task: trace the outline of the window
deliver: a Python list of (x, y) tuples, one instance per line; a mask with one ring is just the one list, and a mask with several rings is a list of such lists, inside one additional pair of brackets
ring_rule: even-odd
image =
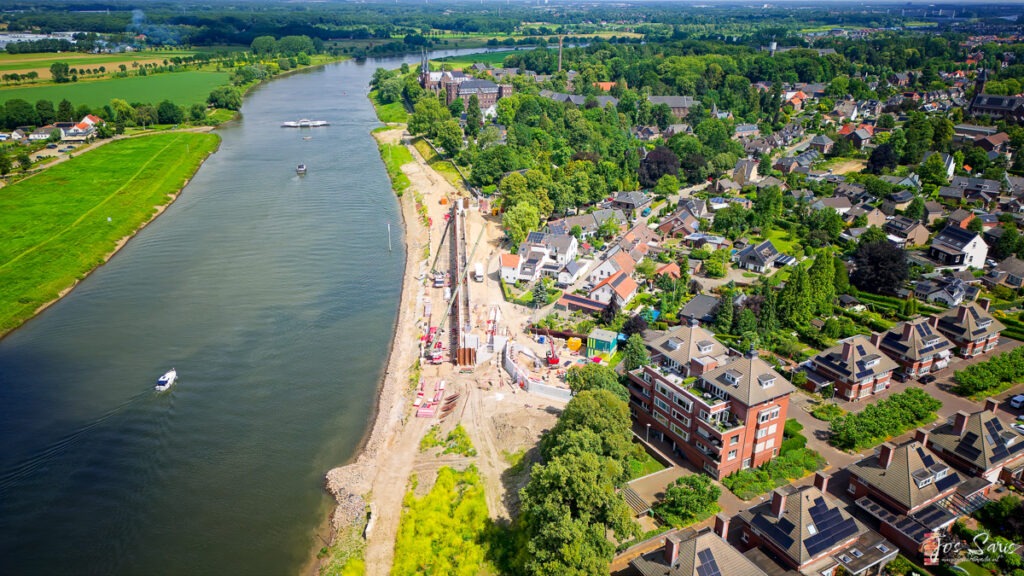
[(837, 557), (845, 564), (849, 564), (851, 562), (851, 558), (847, 555), (846, 554), (842, 554)]
[(655, 419), (656, 420), (664, 425), (668, 425), (668, 420), (664, 415), (659, 412), (656, 411), (652, 413), (652, 414)]
[(849, 551), (851, 555), (857, 558), (859, 558), (863, 556), (862, 552), (855, 548), (851, 548)]
[(855, 494), (856, 490), (856, 487), (852, 481), (848, 484), (848, 492), (851, 494)]
[(765, 449), (766, 449), (774, 447), (775, 443), (775, 438), (769, 438), (765, 443)]
[(729, 445), (732, 446), (737, 445), (739, 441), (738, 436), (739, 435), (733, 435), (729, 440)]
[(642, 378), (645, 382), (650, 383), (651, 381), (651, 377), (649, 373), (648, 373), (645, 369), (642, 374)]
[(692, 413), (692, 402), (689, 401), (679, 396), (675, 396), (674, 400), (677, 405), (683, 408), (684, 411)]
[(775, 419), (779, 417), (780, 413), (780, 407), (777, 406), (769, 410), (766, 410), (758, 414), (758, 423), (764, 423)]
[(642, 395), (649, 398), (651, 397), (651, 393), (649, 389), (645, 388), (642, 388), (641, 391)]
[(778, 448), (774, 448), (772, 453), (774, 457), (778, 455)]
[(703, 467), (704, 470), (710, 474), (717, 477), (717, 469), (712, 465), (708, 463), (705, 463)]
[(728, 453), (728, 460), (732, 460), (736, 459), (737, 455), (737, 450), (730, 450)]
[(654, 399), (654, 404), (658, 407), (667, 412), (671, 409), (668, 404), (660, 398), (656, 397)]
[(944, 478), (948, 475), (948, 468), (942, 468), (935, 473), (935, 478), (936, 480), (940, 480)]
[(657, 392), (662, 395), (667, 397), (671, 394), (670, 393), (667, 387), (659, 383), (656, 387)]
[(884, 544), (879, 544), (876, 546), (876, 550), (877, 549), (884, 554), (884, 553), (888, 553), (890, 549)]
[(740, 538), (743, 543), (745, 544), (749, 543), (749, 536), (747, 532), (743, 531)]
[(754, 452), (757, 453), (763, 451), (766, 445), (762, 442), (755, 445)]
[(699, 417), (703, 420), (707, 421), (709, 418), (709, 413), (704, 410), (700, 410), (699, 415)]
[(807, 527), (808, 533), (813, 536), (817, 534), (818, 532), (814, 524), (808, 524)]
[(759, 439), (763, 438), (768, 435), (768, 429), (766, 428), (760, 428), (756, 433), (756, 438)]
[(743, 460), (742, 467), (744, 469), (749, 469), (751, 465), (751, 458), (747, 458)]
[(672, 432), (678, 436), (683, 436), (685, 433), (685, 431), (674, 423), (670, 423), (670, 428)]
[(888, 383), (884, 382), (878, 382), (874, 387), (874, 392), (880, 392), (885, 390)]

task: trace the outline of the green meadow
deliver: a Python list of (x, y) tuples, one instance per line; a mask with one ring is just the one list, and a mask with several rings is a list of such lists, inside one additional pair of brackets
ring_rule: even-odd
[(115, 141), (48, 169), (37, 175), (0, 189), (0, 335), (12, 330), (31, 317), (40, 306), (52, 300), (103, 262), (120, 240), (132, 234), (153, 216), (158, 206), (167, 204), (220, 142), (215, 134), (174, 132)]
[(84, 104), (93, 107), (99, 107), (109, 103), (114, 98), (124, 99), (130, 103), (158, 103), (164, 100), (170, 100), (179, 105), (186, 106), (195, 103), (205, 103), (208, 95), (214, 88), (229, 83), (229, 72), (186, 71), (122, 78), (36, 86), (13, 87), (0, 89), (0, 103), (19, 98), (32, 102), (42, 99), (58, 102), (66, 98), (76, 106)]

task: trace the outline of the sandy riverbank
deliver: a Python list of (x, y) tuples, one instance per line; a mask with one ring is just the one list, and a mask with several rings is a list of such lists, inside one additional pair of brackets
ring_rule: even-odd
[[(331, 520), (334, 538), (338, 531), (361, 525), (369, 508), (372, 516), (366, 533), (372, 533), (376, 520), (373, 502), (366, 497), (379, 489), (404, 491), (404, 482), (395, 486), (383, 487), (377, 477), (380, 470), (380, 455), (403, 427), (410, 371), (418, 356), (417, 303), (423, 292), (420, 269), (424, 262), (422, 255), (427, 231), (418, 217), (414, 195), (411, 190), (399, 198), (405, 230), (404, 238), (406, 253), (405, 271), (397, 321), (383, 380), (380, 387), (376, 409), (372, 425), (354, 462), (331, 470), (326, 477), (327, 487), (338, 503)], [(401, 132), (404, 128), (373, 135), (379, 139), (394, 139), (392, 132)]]

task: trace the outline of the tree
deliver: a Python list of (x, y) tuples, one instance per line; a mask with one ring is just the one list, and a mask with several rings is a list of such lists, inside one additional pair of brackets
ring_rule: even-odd
[(611, 367), (601, 364), (588, 363), (571, 367), (566, 374), (566, 383), (574, 395), (589, 390), (606, 390), (611, 392), (622, 401), (627, 402), (629, 398), (629, 394), (619, 381), (619, 377)]
[(540, 221), (537, 209), (535, 206), (523, 203), (512, 207), (504, 212), (502, 221), (503, 227), (513, 246), (518, 246), (526, 237), (529, 232), (536, 230), (539, 226)]
[(679, 478), (666, 488), (664, 498), (654, 507), (657, 514), (670, 524), (676, 527), (682, 527), (690, 524), (695, 521), (708, 516), (718, 509), (717, 501), (721, 494), (721, 490), (705, 474), (692, 474)]
[(1002, 226), (1003, 230), (1003, 234), (998, 239), (993, 247), (993, 257), (999, 261), (1019, 251), (1021, 247), (1021, 237), (1016, 226), (1010, 222)]
[(385, 79), (379, 86), (378, 97), (382, 103), (390, 103), (397, 102), (401, 100), (405, 84), (404, 80), (400, 77), (397, 76)]
[(679, 191), (680, 185), (678, 178), (674, 175), (670, 174), (666, 174), (659, 179), (654, 189), (655, 194), (662, 196), (667, 196), (675, 194)]
[(169, 100), (165, 100), (160, 102), (157, 109), (158, 122), (162, 124), (179, 124), (184, 121), (184, 111), (178, 106)]
[(17, 153), (17, 160), (19, 165), (19, 169), (23, 172), (25, 172), (29, 170), (31, 166), (31, 159), (29, 153), (23, 150)]
[(430, 97), (423, 98), (414, 105), (414, 111), (409, 120), (408, 125), (409, 132), (414, 135), (426, 134), (431, 135), (431, 128), (451, 118), (451, 114), (436, 98)]
[(909, 276), (909, 272), (905, 252), (886, 240), (870, 242), (863, 242), (859, 243), (854, 255), (855, 269), (851, 280), (857, 288), (871, 292), (894, 291), (902, 286)]
[(111, 119), (123, 125), (132, 125), (135, 121), (135, 109), (126, 101), (122, 99), (111, 99), (110, 106), (116, 116)]
[(470, 96), (466, 113), (466, 134), (474, 139), (480, 132), (483, 120), (478, 97), (475, 93)]
[(465, 102), (461, 98), (457, 98), (448, 105), (449, 112), (453, 118), (459, 118), (465, 111)]
[[(915, 196), (904, 212), (904, 216), (905, 216), (914, 220), (923, 220), (926, 214), (925, 201), (919, 196)], [(936, 154), (931, 157), (937, 156)]]
[(50, 71), (52, 79), (55, 83), (66, 83), (70, 81), (69, 72), (69, 64), (62, 62), (55, 62), (50, 67)]
[(195, 103), (190, 106), (189, 111), (189, 120), (193, 122), (200, 122), (206, 118), (206, 105), (199, 103)]
[(454, 156), (461, 149), (463, 141), (463, 135), (462, 130), (457, 121), (452, 118), (441, 123), (435, 130), (435, 137), (438, 144), (445, 152), (449, 156)]
[(918, 173), (922, 183), (937, 186), (946, 186), (948, 183), (946, 167), (940, 154), (933, 152), (918, 168)]
[(850, 284), (847, 266), (843, 260), (837, 257), (833, 258), (834, 270), (834, 285), (836, 294), (842, 295), (848, 292)]
[(40, 99), (35, 104), (36, 113), (40, 124), (47, 125), (53, 123), (56, 119), (57, 115), (52, 102), (50, 100)]
[(649, 188), (654, 188), (662, 176), (669, 174), (674, 176), (678, 175), (680, 163), (679, 159), (673, 151), (663, 146), (658, 146), (645, 157), (641, 162), (639, 170), (639, 180), (642, 187)]
[(11, 172), (13, 168), (12, 162), (10, 156), (6, 153), (0, 153), (0, 175), (5, 176)]
[(158, 123), (159, 117), (157, 109), (150, 105), (141, 105), (136, 108), (136, 120), (145, 127)]
[(606, 240), (614, 237), (620, 230), (620, 224), (616, 218), (607, 218), (598, 228), (597, 233), (598, 237)]
[(758, 327), (758, 320), (753, 310), (749, 308), (744, 308), (737, 318), (735, 333), (740, 334), (756, 331)]
[(886, 241), (887, 237), (886, 233), (880, 228), (876, 226), (871, 226), (858, 237), (858, 245), (877, 242)]
[(554, 427), (541, 440), (540, 446), (542, 455), (546, 458), (552, 457), (551, 448), (557, 443), (557, 437), (569, 431), (587, 429), (596, 433), (601, 440), (600, 456), (606, 457), (623, 466), (623, 470), (618, 473), (617, 481), (625, 480), (627, 473), (624, 466), (627, 460), (636, 454), (637, 447), (632, 441), (631, 423), (627, 403), (617, 398), (615, 394), (606, 389), (584, 391), (578, 394), (567, 404)]
[[(622, 332), (628, 336), (631, 336), (637, 334), (642, 334), (648, 327), (648, 323), (642, 314), (638, 314), (630, 317), (623, 325)], [(661, 277), (668, 277), (668, 275), (664, 275)]]
[(28, 102), (22, 99), (11, 99), (4, 102), (4, 117), (8, 128), (14, 128), (29, 125), (33, 126), (38, 124), (38, 117), (34, 106)]
[(715, 316), (714, 325), (716, 333), (730, 333), (734, 320), (734, 306), (731, 292), (727, 292), (723, 297), (719, 303)]
[(250, 46), (251, 50), (256, 54), (262, 56), (269, 56), (277, 53), (277, 40), (272, 36), (266, 35), (254, 38)]
[(898, 163), (899, 156), (890, 143), (886, 143), (880, 145), (873, 150), (867, 163), (867, 171), (874, 174), (879, 174), (888, 169), (889, 170), (895, 169)]
[(980, 218), (973, 218), (968, 222), (967, 229), (968, 230), (975, 233), (981, 233), (984, 227), (983, 223)]
[(650, 358), (643, 340), (639, 334), (634, 333), (628, 339), (623, 352), (623, 360), (626, 370), (633, 370), (642, 366), (650, 363)]
[(779, 294), (778, 305), (779, 316), (782, 323), (788, 327), (800, 328), (808, 325), (814, 314), (814, 304), (811, 294), (809, 278), (806, 269), (802, 266), (794, 266), (793, 271)]
[(235, 88), (231, 86), (223, 86), (212, 90), (206, 101), (215, 108), (221, 108), (231, 110), (240, 110), (242, 103), (242, 97), (240, 92)]
[(56, 115), (56, 120), (60, 122), (68, 122), (75, 121), (74, 112), (74, 108), (71, 102), (66, 99), (62, 99), (58, 105)]

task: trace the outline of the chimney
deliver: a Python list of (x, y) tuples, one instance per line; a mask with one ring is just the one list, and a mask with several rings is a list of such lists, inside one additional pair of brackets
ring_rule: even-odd
[(914, 440), (921, 443), (923, 447), (926, 446), (929, 434), (926, 430), (922, 428), (918, 428), (915, 432), (914, 436)]
[(953, 433), (959, 436), (963, 436), (966, 426), (969, 415), (966, 411), (961, 410), (956, 413), (955, 416), (953, 429)]
[(913, 333), (915, 328), (914, 324), (909, 322), (905, 322), (903, 327), (902, 334), (902, 339), (906, 340), (910, 338)]
[(819, 489), (819, 490), (824, 495), (827, 491), (828, 484), (831, 476), (820, 471), (815, 473), (814, 482), (814, 486)]
[(876, 347), (880, 345), (881, 339), (881, 334), (879, 333), (872, 333), (869, 340), (872, 345), (876, 346)]
[(984, 410), (993, 413), (997, 412), (998, 407), (999, 403), (998, 401), (992, 398), (986, 398), (984, 406)]
[(853, 349), (853, 345), (849, 341), (843, 342), (842, 353), (842, 360), (849, 360), (852, 354)]
[(754, 358), (758, 357), (758, 352), (753, 343), (752, 342), (748, 351), (747, 356), (749, 358)]
[(787, 496), (780, 489), (776, 489), (772, 494), (771, 509), (772, 514), (778, 518), (781, 516), (784, 510)]
[(959, 305), (957, 309), (957, 321), (962, 322), (966, 318), (968, 311), (968, 307), (964, 305)]
[(690, 326), (693, 327), (698, 327), (699, 325), (699, 320), (695, 317), (691, 317), (690, 322)]
[(939, 323), (939, 316), (935, 315), (931, 316), (928, 316), (927, 319), (928, 324), (933, 328), (937, 328)]
[(894, 448), (896, 447), (892, 444), (887, 442), (882, 444), (880, 450), (878, 458), (878, 463), (883, 469), (887, 469), (892, 460)]
[(987, 298), (982, 298), (977, 301), (978, 304), (984, 311), (988, 311), (991, 303), (991, 300)]
[(715, 533), (719, 535), (724, 540), (728, 540), (728, 535), (730, 520), (728, 516), (723, 513), (716, 514), (714, 529)]
[(678, 559), (680, 546), (681, 542), (677, 534), (672, 534), (666, 538), (663, 552), (665, 561), (671, 566), (675, 565)]

